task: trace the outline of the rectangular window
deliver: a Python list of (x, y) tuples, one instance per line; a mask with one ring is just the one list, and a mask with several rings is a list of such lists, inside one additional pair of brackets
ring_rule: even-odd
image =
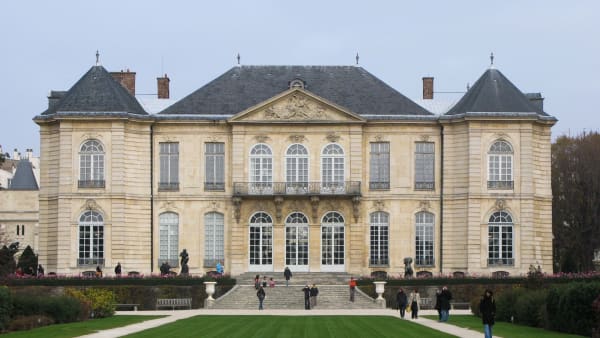
[(513, 189), (512, 166), (512, 154), (505, 155), (493, 154), (489, 156), (488, 186), (488, 188), (493, 189)]
[(204, 267), (215, 267), (218, 262), (224, 263), (224, 218), (223, 214), (212, 212), (205, 215), (205, 244)]
[(224, 175), (224, 167), (225, 145), (224, 143), (205, 143), (205, 190), (209, 191), (212, 190), (221, 191), (225, 190)]
[(434, 169), (435, 171), (434, 162), (434, 142), (417, 142), (415, 152), (415, 190), (434, 190), (434, 176), (435, 178)]
[(488, 261), (488, 266), (508, 265), (510, 266), (514, 264), (513, 253), (513, 232), (512, 225), (508, 224), (497, 224), (489, 226), (488, 245), (489, 250)]
[(417, 221), (416, 224), (416, 238), (415, 238), (416, 253), (415, 266), (434, 266), (434, 218), (433, 214), (425, 212), (419, 212), (416, 216)]
[(159, 142), (160, 168), (159, 190), (179, 190), (179, 179), (178, 175), (179, 167), (179, 143), (173, 142)]
[(370, 145), (370, 176), (369, 189), (390, 189), (390, 146), (388, 142), (372, 142)]

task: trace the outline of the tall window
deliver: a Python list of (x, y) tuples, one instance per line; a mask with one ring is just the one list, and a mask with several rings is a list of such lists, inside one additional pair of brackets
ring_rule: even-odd
[(80, 176), (78, 184), (79, 188), (102, 188), (105, 186), (104, 173), (104, 150), (102, 144), (96, 140), (88, 140), (81, 146), (79, 155), (80, 163)]
[(159, 215), (159, 266), (164, 262), (168, 262), (169, 265), (173, 267), (178, 266), (178, 251), (179, 233), (178, 229), (179, 225), (179, 219), (178, 214), (170, 212), (166, 212)]
[(224, 180), (224, 167), (225, 143), (205, 143), (205, 190), (215, 190), (222, 191), (225, 189)]
[(179, 143), (175, 142), (161, 142), (159, 144), (160, 152), (159, 150), (160, 160), (160, 173), (159, 190), (179, 190)]
[(96, 211), (88, 210), (81, 215), (79, 221), (79, 246), (78, 265), (104, 265), (104, 225), (102, 215)]
[(434, 142), (417, 142), (415, 152), (415, 189), (420, 190), (434, 190), (434, 169), (435, 171), (434, 162)]
[(306, 193), (308, 189), (308, 169), (309, 161), (307, 148), (300, 144), (292, 144), (288, 149), (286, 153), (286, 193)]
[(321, 165), (322, 167), (322, 192), (328, 193), (344, 192), (344, 151), (338, 144), (328, 144), (322, 151)]
[(389, 217), (387, 213), (383, 212), (375, 212), (370, 215), (370, 265), (376, 266), (379, 265), (388, 265), (389, 263), (388, 259), (389, 227)]
[(256, 212), (251, 218), (250, 222), (249, 251), (249, 264), (258, 268), (256, 271), (264, 271), (272, 269), (273, 259), (273, 224), (271, 216), (263, 212)]
[(416, 254), (415, 265), (420, 266), (429, 266), (434, 265), (434, 215), (427, 212), (420, 212), (416, 214), (416, 241), (415, 245), (416, 249)]
[(249, 192), (255, 194), (272, 193), (272, 177), (273, 165), (272, 152), (269, 146), (265, 144), (257, 144), (252, 149), (250, 155), (250, 186)]
[(510, 144), (503, 140), (499, 140), (492, 145), (488, 153), (488, 189), (513, 189), (513, 177), (512, 172), (513, 150)]
[(335, 271), (344, 266), (345, 258), (345, 223), (343, 216), (337, 212), (329, 212), (323, 216), (321, 228), (321, 257), (322, 271)]
[(205, 249), (204, 266), (209, 267), (216, 266), (217, 262), (224, 262), (224, 218), (223, 214), (212, 212), (205, 214)]
[(488, 225), (488, 265), (514, 265), (513, 246), (513, 221), (511, 215), (504, 211), (499, 211), (491, 215)]
[(390, 189), (390, 147), (388, 142), (372, 142), (370, 145), (370, 176), (369, 189)]

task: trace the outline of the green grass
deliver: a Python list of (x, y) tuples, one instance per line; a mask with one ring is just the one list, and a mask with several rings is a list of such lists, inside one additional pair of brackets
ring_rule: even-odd
[(120, 327), (153, 319), (161, 318), (165, 316), (126, 315), (120, 315), (106, 318), (89, 320), (88, 321), (63, 324), (59, 324), (23, 331), (18, 331), (1, 335), (2, 338), (17, 338), (21, 337), (34, 338), (46, 338), (50, 337), (55, 338), (64, 338), (77, 337), (83, 335), (94, 333), (99, 330), (105, 330), (113, 328)]
[[(521, 325), (513, 324), (505, 322), (497, 322), (493, 327), (493, 335), (505, 338), (529, 338), (533, 337), (540, 338), (582, 338), (582, 336), (557, 332)], [(470, 329), (481, 332), (483, 335), (483, 325), (481, 319), (478, 317), (470, 315), (451, 315), (449, 319), (448, 324)], [(437, 320), (438, 316), (422, 316), (429, 319)]]
[(196, 316), (130, 335), (126, 337), (197, 337), (206, 338), (210, 337), (247, 338), (281, 337), (292, 338), (304, 337), (308, 338), (329, 337), (376, 337), (431, 338), (455, 337), (408, 321), (386, 316)]

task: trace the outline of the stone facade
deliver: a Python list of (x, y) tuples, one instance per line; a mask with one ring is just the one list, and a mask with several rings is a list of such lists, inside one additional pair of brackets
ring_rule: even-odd
[[(224, 119), (196, 118), (189, 116), (88, 116), (56, 115), (49, 118), (35, 118), (40, 127), (42, 170), (39, 202), (40, 218), (40, 262), (56, 273), (78, 273), (98, 264), (110, 271), (120, 261), (124, 271), (155, 272), (164, 260), (163, 252), (171, 252), (169, 261), (178, 260), (171, 253), (188, 249), (190, 274), (200, 274), (214, 269), (214, 262), (205, 256), (213, 244), (207, 243), (207, 215), (222, 215), (223, 221), (222, 259), (227, 273), (237, 274), (249, 271), (281, 271), (290, 265), (297, 271), (345, 271), (359, 276), (382, 270), (393, 275), (404, 274), (404, 257), (417, 258), (417, 219), (422, 212), (432, 216), (433, 232), (422, 250), (433, 253), (431, 259), (414, 265), (416, 272), (490, 274), (496, 271), (506, 271), (512, 274), (526, 273), (531, 263), (547, 271), (552, 269), (550, 161), (550, 130), (555, 121), (541, 119), (537, 116), (456, 117), (441, 119), (436, 116), (370, 119), (300, 87), (291, 87), (279, 94)], [(507, 189), (488, 188), (489, 148), (500, 139), (512, 145), (512, 179)], [(489, 219), (498, 210), (512, 215), (512, 243), (499, 250), (510, 250), (510, 258), (499, 263), (489, 260)], [(81, 261), (81, 216), (92, 210), (103, 216), (102, 260)], [(81, 187), (81, 147), (87, 140), (97, 140), (104, 148), (104, 186)], [(372, 169), (371, 143), (389, 144), (389, 179), (383, 187), (371, 187)], [(425, 188), (416, 185), (416, 146), (423, 142), (433, 143), (433, 184)], [(206, 144), (224, 144), (223, 187), (215, 189), (208, 188)], [(300, 144), (307, 152), (306, 177), (300, 186), (289, 184), (288, 148)], [(330, 145), (342, 150), (339, 163), (344, 186), (326, 186), (324, 150)], [(163, 186), (161, 144), (178, 144), (176, 185)], [(252, 151), (258, 144), (271, 151), (267, 184), (257, 186)], [(372, 215), (381, 211), (388, 217), (385, 234), (373, 232)], [(176, 215), (177, 227), (169, 228), (176, 241), (160, 240), (166, 234), (161, 215)], [(267, 226), (250, 224), (257, 213), (266, 214), (272, 222)], [(302, 264), (290, 264), (298, 258), (302, 240), (307, 241), (307, 252)], [(305, 216), (305, 224), (286, 224), (289, 216)], [(331, 211), (339, 216), (335, 227), (325, 229)], [(294, 234), (307, 230), (304, 240)], [(374, 239), (379, 252), (373, 253)]]

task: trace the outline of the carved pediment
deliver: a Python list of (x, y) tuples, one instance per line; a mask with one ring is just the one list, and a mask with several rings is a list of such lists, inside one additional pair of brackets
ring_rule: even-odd
[(316, 122), (323, 121), (360, 122), (364, 121), (361, 117), (316, 96), (302, 89), (293, 89), (284, 93), (232, 117), (230, 121), (235, 122), (240, 122), (244, 121), (253, 122), (259, 121), (264, 122)]

